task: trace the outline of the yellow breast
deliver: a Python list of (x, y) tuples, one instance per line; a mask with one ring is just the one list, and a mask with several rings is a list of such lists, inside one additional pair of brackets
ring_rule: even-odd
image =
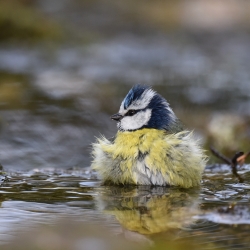
[(104, 138), (99, 139), (97, 143), (93, 145), (93, 153), (94, 159), (92, 163), (92, 167), (99, 172), (100, 176), (106, 183), (123, 184), (154, 185), (178, 185), (184, 187), (196, 186), (200, 183), (201, 175), (205, 165), (205, 158), (202, 151), (197, 144), (192, 138), (191, 134), (186, 131), (175, 134), (168, 134), (166, 131), (153, 129), (140, 129), (142, 130), (132, 131), (118, 132), (114, 141), (112, 142)]

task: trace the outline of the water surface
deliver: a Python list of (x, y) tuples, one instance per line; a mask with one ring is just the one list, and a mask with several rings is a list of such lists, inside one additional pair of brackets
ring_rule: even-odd
[[(135, 187), (113, 187), (103, 186), (96, 178), (95, 174), (88, 170), (84, 171), (80, 169), (68, 170), (37, 169), (26, 172), (9, 172), (10, 181), (3, 181), (0, 189), (1, 205), (0, 213), (1, 217), (0, 235), (1, 243), (7, 243), (15, 238), (21, 232), (30, 231), (40, 225), (52, 225), (66, 218), (70, 218), (71, 223), (81, 223), (83, 230), (85, 225), (104, 226), (112, 235), (126, 235), (126, 242), (139, 242), (143, 246), (153, 246), (163, 242), (183, 243), (193, 245), (198, 249), (249, 249), (250, 243), (249, 239), (246, 235), (250, 225), (249, 206), (249, 195), (250, 185), (249, 180), (242, 184), (237, 183), (237, 179), (233, 177), (228, 166), (224, 165), (209, 167), (205, 172), (203, 182), (200, 188), (185, 189), (147, 186)], [(247, 164), (240, 172), (245, 179), (249, 179), (250, 168)]]

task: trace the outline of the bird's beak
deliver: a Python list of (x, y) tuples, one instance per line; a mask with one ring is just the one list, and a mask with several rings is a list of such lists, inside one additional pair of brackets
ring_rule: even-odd
[(123, 117), (121, 114), (117, 113), (118, 114), (115, 114), (110, 117), (111, 119), (116, 121), (120, 121)]

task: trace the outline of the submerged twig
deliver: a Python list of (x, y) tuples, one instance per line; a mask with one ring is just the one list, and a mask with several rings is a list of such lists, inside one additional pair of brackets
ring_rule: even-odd
[(232, 161), (231, 165), (233, 174), (237, 177), (240, 183), (243, 183), (244, 181), (244, 179), (238, 174), (237, 169), (238, 162), (237, 160), (238, 158), (243, 156), (244, 154), (244, 152), (237, 152), (232, 159)]
[(243, 162), (244, 164), (246, 158), (250, 155), (250, 150), (248, 153), (244, 154), (244, 152), (238, 152), (234, 155), (232, 159), (229, 158), (224, 155), (215, 149), (216, 148), (210, 147), (212, 153), (218, 158), (222, 160), (227, 164), (231, 166), (232, 172), (238, 179), (240, 183), (243, 183), (244, 181), (244, 179), (238, 174), (237, 169), (237, 165), (243, 165)]

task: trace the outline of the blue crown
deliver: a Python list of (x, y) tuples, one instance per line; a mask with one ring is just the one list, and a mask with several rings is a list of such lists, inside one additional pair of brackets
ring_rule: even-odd
[(145, 90), (149, 89), (151, 88), (146, 86), (140, 85), (136, 85), (131, 89), (130, 90), (124, 100), (124, 109), (127, 109), (132, 102), (139, 99)]

